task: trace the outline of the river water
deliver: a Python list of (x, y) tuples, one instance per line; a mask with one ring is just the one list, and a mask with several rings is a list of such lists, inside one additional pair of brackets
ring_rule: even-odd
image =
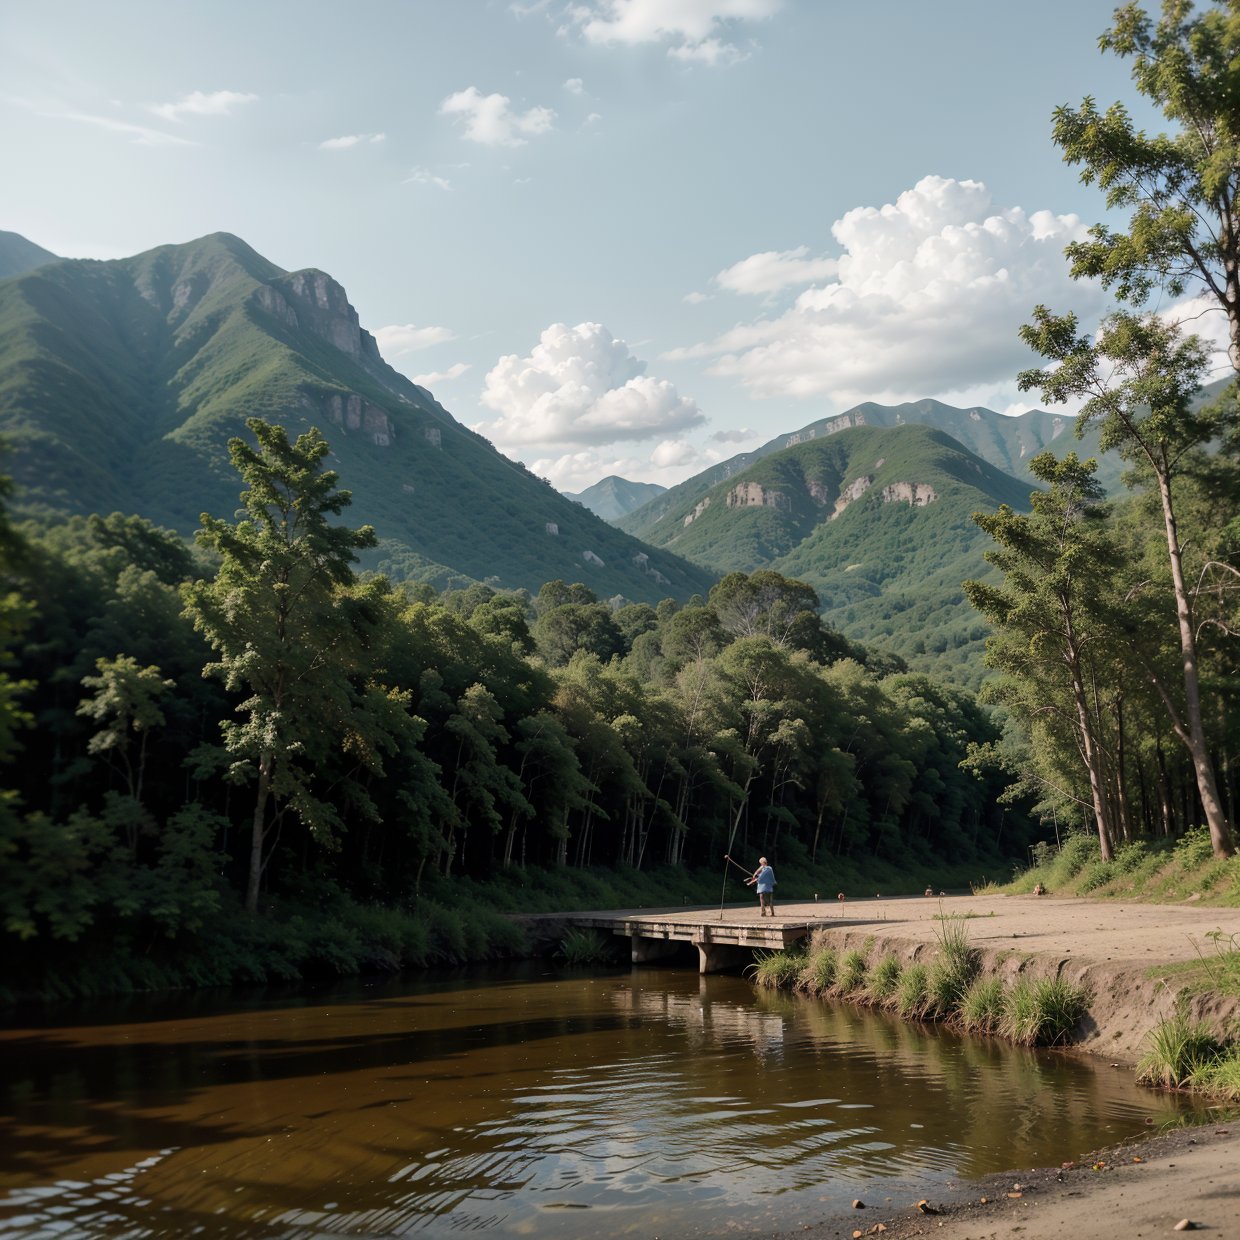
[(1131, 1069), (952, 1036), (839, 1005), (755, 992), (743, 978), (647, 967), (593, 976), (540, 964), (411, 981), (354, 984), (295, 995), (217, 993), (108, 1009), (36, 1027), (0, 1029), (0, 1237), (97, 1236), (315, 1237), (489, 1234), (495, 1237), (676, 1237), (771, 1234), (851, 1214), (851, 1201), (900, 1207), (960, 1177), (1052, 1164), (1186, 1117), (1190, 1103), (1135, 1087)]

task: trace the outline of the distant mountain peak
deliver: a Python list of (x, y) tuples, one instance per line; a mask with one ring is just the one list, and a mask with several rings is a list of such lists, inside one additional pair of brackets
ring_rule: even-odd
[(581, 504), (606, 520), (615, 521), (640, 507), (665, 492), (667, 488), (653, 483), (634, 482), (615, 475), (609, 475), (584, 491), (577, 493), (564, 493), (567, 498)]
[(0, 280), (25, 274), (48, 263), (58, 261), (59, 256), (37, 245), (18, 233), (0, 230)]

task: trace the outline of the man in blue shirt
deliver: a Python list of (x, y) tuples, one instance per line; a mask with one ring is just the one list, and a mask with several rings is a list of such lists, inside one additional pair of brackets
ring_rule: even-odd
[(773, 891), (776, 881), (772, 867), (768, 863), (766, 857), (761, 857), (759, 861), (759, 867), (747, 881), (747, 885), (756, 885), (756, 891), (759, 899), (760, 915), (765, 916), (768, 911), (773, 918), (775, 913), (773, 902)]

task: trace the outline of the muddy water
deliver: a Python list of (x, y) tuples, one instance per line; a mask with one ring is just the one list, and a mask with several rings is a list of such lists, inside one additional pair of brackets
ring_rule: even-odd
[(1131, 1071), (946, 1036), (840, 1006), (755, 994), (741, 978), (648, 968), (602, 976), (573, 975), (539, 966), (519, 971), (337, 989), (295, 998), (198, 996), (181, 1008), (100, 1014), (79, 1023), (0, 1031), (0, 1236), (444, 1236), (464, 1231), (544, 1237), (767, 1234), (846, 1214), (853, 1197), (904, 1204), (957, 1177), (1060, 1161), (1181, 1117), (1182, 1103), (1135, 1088)]

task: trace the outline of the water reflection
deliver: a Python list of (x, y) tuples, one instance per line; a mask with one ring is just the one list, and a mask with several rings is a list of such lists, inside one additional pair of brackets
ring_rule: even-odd
[(506, 1235), (703, 1235), (780, 1230), (835, 1215), (859, 1192), (915, 1198), (942, 1179), (1061, 1160), (1175, 1117), (1182, 1103), (1135, 1089), (1128, 1072), (923, 1030), (876, 1015), (780, 995), (755, 995), (742, 979), (649, 968), (610, 977), (543, 975), (537, 970), (482, 980), (466, 977), (419, 986), (354, 988), (286, 1001), (146, 1014), (149, 1019), (0, 1031), (0, 1235), (219, 1236), (440, 1235), (467, 1229)]

